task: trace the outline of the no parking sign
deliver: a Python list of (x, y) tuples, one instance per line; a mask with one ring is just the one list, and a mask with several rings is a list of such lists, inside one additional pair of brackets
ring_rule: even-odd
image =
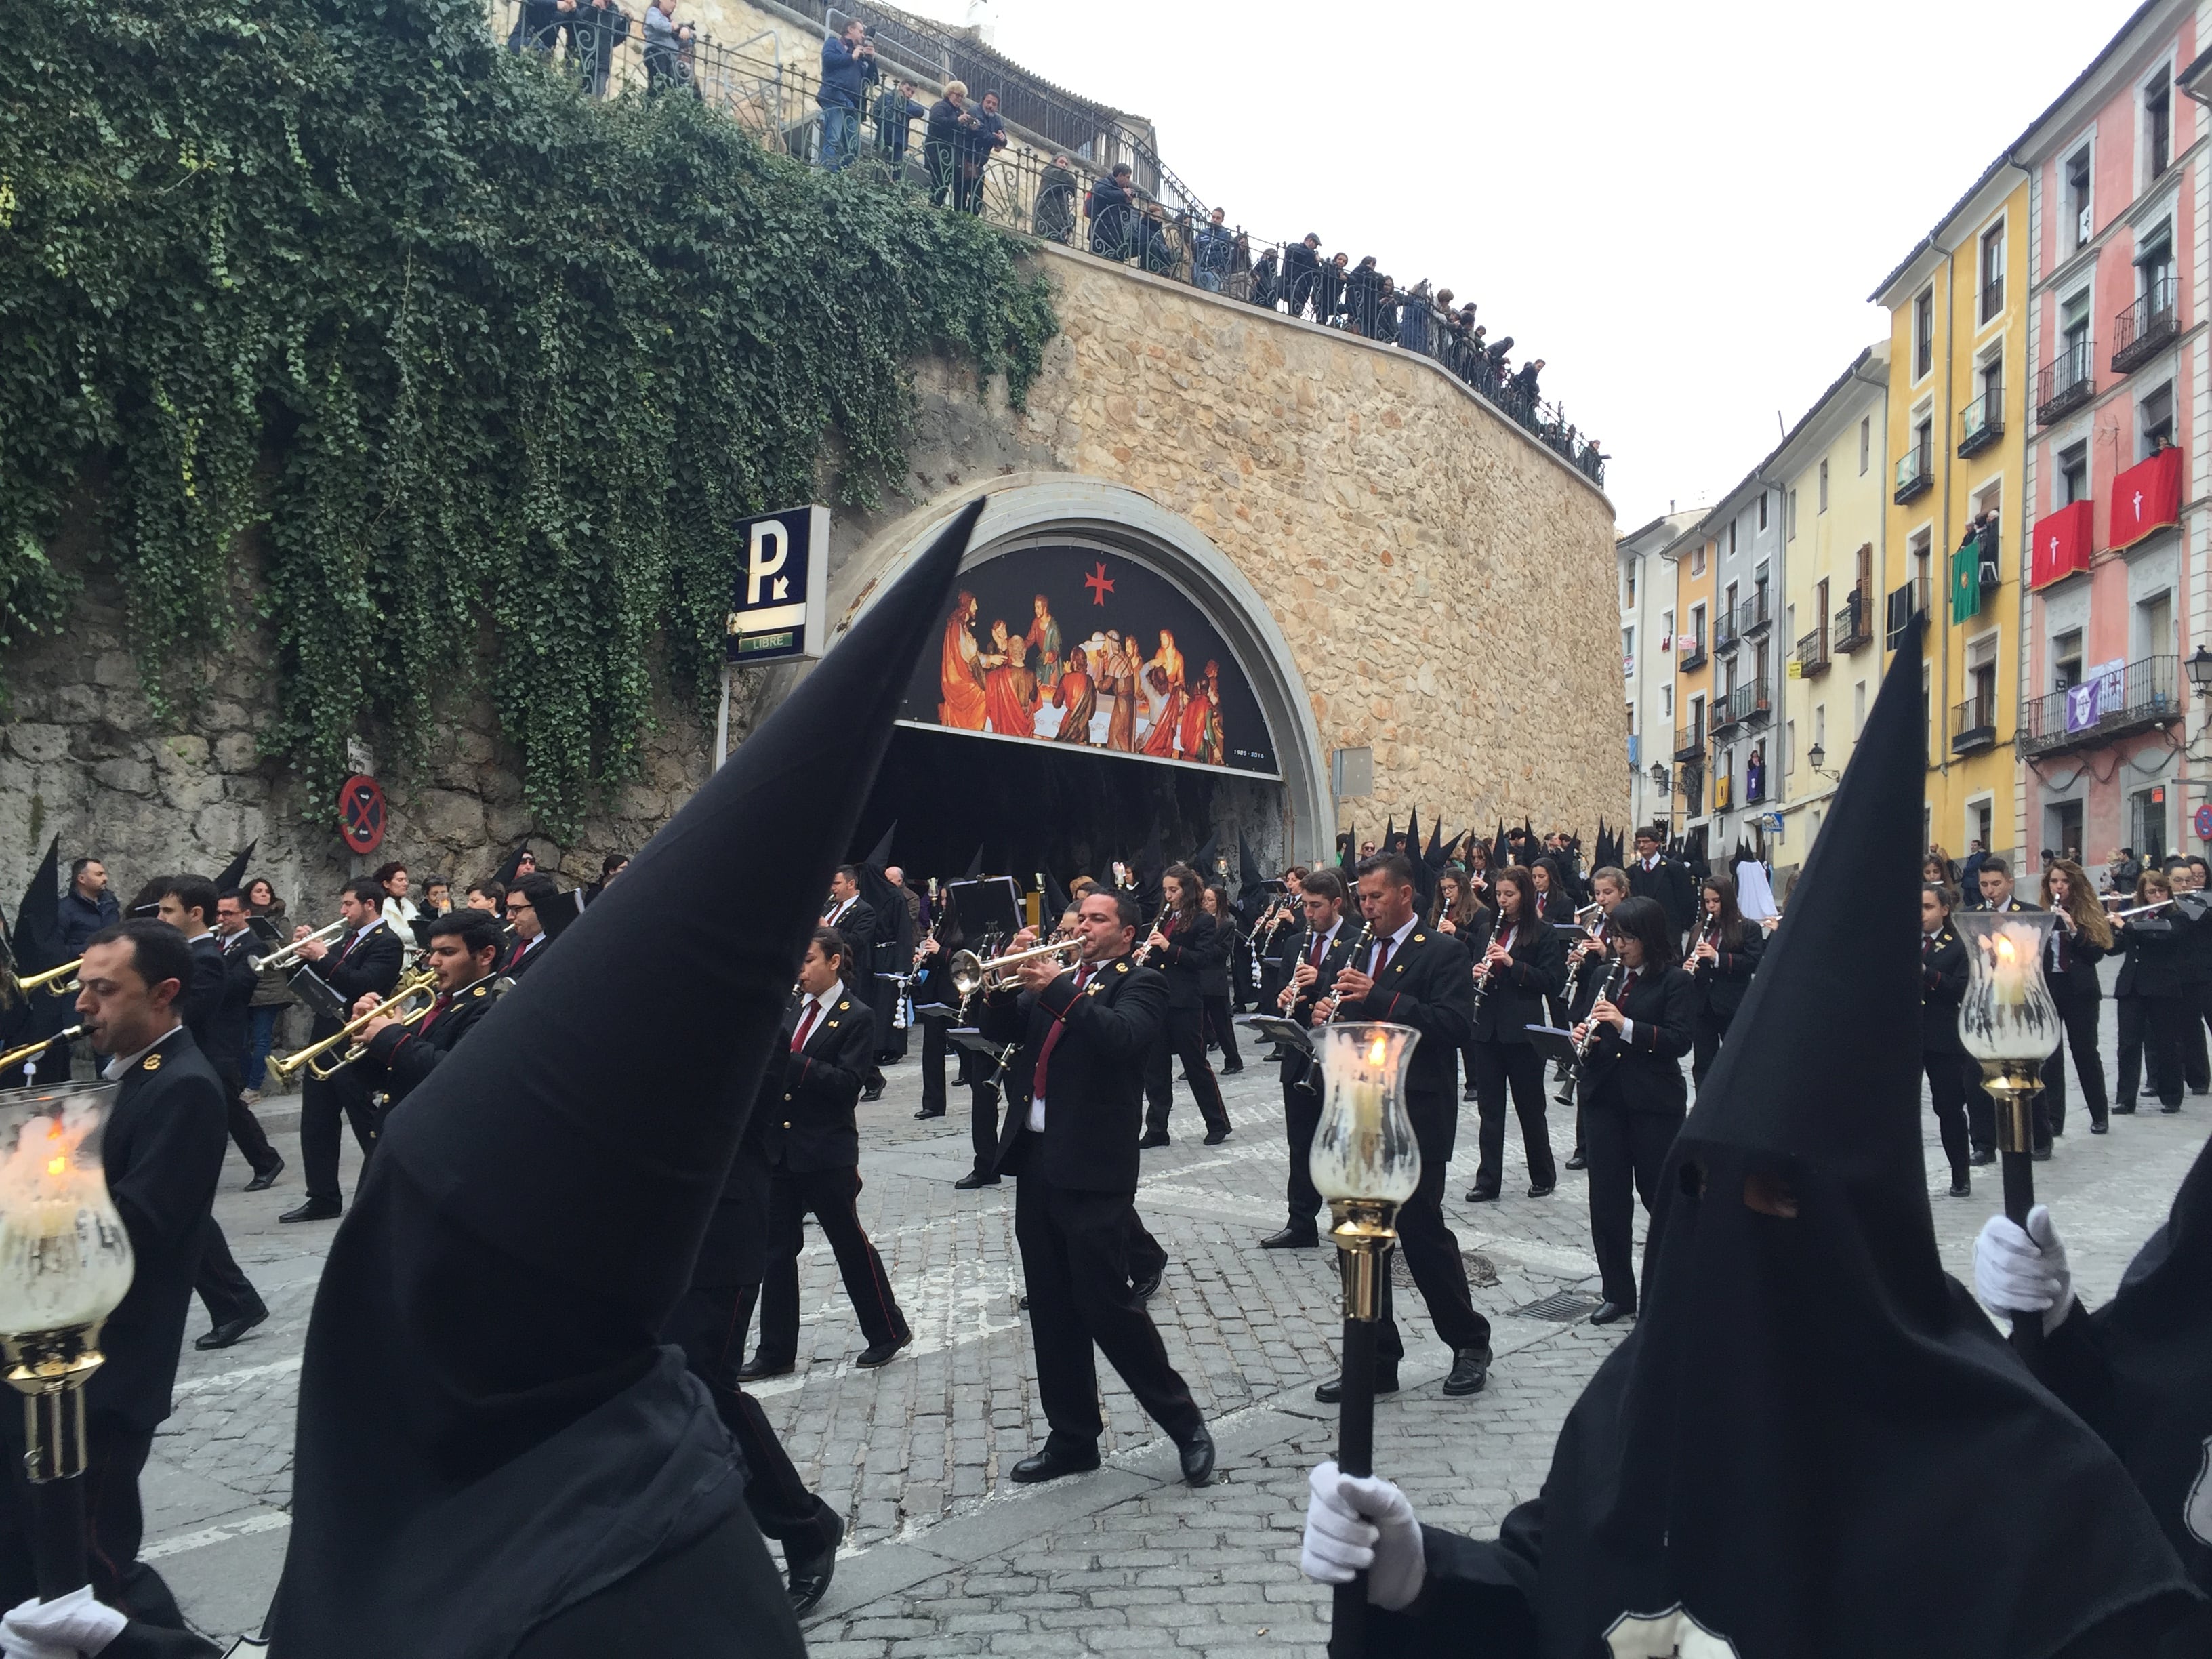
[(2194, 829), (2200, 840), (2212, 841), (2212, 803), (2199, 805), (2194, 814)]

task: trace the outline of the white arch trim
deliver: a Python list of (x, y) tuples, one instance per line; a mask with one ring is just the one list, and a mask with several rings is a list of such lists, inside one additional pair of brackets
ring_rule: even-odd
[[(1192, 523), (1127, 486), (1073, 474), (1018, 473), (996, 479), (981, 490), (988, 501), (963, 565), (968, 568), (1021, 544), (1057, 532), (1101, 543), (1139, 561), (1182, 588), (1214, 622), (1254, 689), (1273, 738), (1291, 826), (1291, 856), (1310, 860), (1333, 846), (1334, 826), (1327, 763), (1306, 690), (1287, 641), (1258, 592), (1229, 557)], [(847, 557), (831, 580), (830, 633), (833, 644), (979, 491), (970, 488), (949, 492), (888, 527)]]

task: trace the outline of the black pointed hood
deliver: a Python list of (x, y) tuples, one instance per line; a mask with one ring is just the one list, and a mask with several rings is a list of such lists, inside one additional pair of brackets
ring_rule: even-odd
[[(931, 638), (982, 502), (966, 508), (635, 858), (552, 951), (390, 1116), (318, 1288), (301, 1375), (292, 1534), (274, 1619), (279, 1659), (503, 1659), (525, 1632), (642, 1566), (720, 1533), (743, 1500), (728, 1443), (710, 1401), (657, 1334), (683, 1290), (780, 1023), (820, 898), (873, 780), (910, 667)], [(713, 1653), (751, 1651), (742, 1632)]]
[(889, 867), (892, 860), (893, 844), (897, 827), (897, 820), (894, 819), (876, 844), (861, 862), (880, 872)]
[(1218, 836), (1217, 832), (1209, 836), (1206, 842), (1191, 854), (1188, 862), (1198, 874), (1202, 884), (1212, 884), (1218, 878), (1212, 865), (1218, 855)]
[(215, 878), (213, 884), (218, 894), (240, 890), (246, 879), (251, 860), (258, 846), (258, 838), (246, 844)]
[(1545, 1659), (1586, 1659), (1618, 1619), (1678, 1607), (1747, 1656), (1899, 1655), (1901, 1659), (2046, 1659), (2109, 1621), (2186, 1605), (2179, 1566), (2117, 1459), (2031, 1377), (1936, 1255), (1922, 1146), (1917, 1043), (1894, 1037), (1919, 1031), (1918, 862), (1925, 746), (1917, 660), (1905, 656), (1887, 678), (1782, 925), (1666, 1162), (1638, 1326), (1601, 1368), (1570, 1414), (1543, 1489), (1542, 1568), (1537, 1594)]
[(512, 849), (494, 874), (494, 878), (505, 886), (512, 886), (515, 881), (521, 860), (531, 850), (526, 840)]
[(11, 945), (18, 972), (29, 975), (60, 964), (59, 878), (58, 836), (53, 838), (27, 885), (16, 911)]
[(1042, 878), (1044, 909), (1041, 921), (1045, 932), (1048, 935), (1057, 927), (1060, 917), (1066, 914), (1072, 902), (1067, 892), (1048, 868), (1039, 872)]
[(985, 842), (980, 842), (963, 874), (963, 879), (980, 879), (984, 873)]
[(1432, 869), (1441, 868), (1445, 860), (1445, 843), (1442, 841), (1440, 832), (1441, 818), (1432, 828), (1429, 842), (1423, 854), (1423, 860)]

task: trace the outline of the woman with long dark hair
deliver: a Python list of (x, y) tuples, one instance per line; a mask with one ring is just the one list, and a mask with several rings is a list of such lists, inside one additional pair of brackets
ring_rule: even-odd
[(1180, 1060), (1207, 1127), (1204, 1144), (1218, 1145), (1232, 1132), (1216, 1079), (1208, 1062), (1203, 1034), (1204, 975), (1222, 959), (1222, 935), (1203, 907), (1201, 879), (1190, 866), (1180, 863), (1170, 866), (1161, 879), (1165, 915), (1139, 947), (1145, 964), (1162, 970), (1169, 983), (1169, 1002), (1164, 1025), (1147, 1060), (1146, 1083), (1147, 1103), (1146, 1130), (1139, 1145), (1147, 1148), (1169, 1145), (1168, 1122), (1173, 1103), (1171, 1060)]
[(1692, 1079), (1701, 1085), (1753, 978), (1766, 940), (1763, 930), (1746, 923), (1736, 906), (1733, 878), (1717, 872), (1706, 877), (1700, 890), (1701, 914), (1689, 962), (1696, 988)]
[[(276, 1027), (285, 1008), (295, 1001), (287, 971), (280, 969), (268, 973), (257, 972), (254, 989), (249, 1000), (250, 1036), (243, 1080), (244, 1094), (249, 1104), (258, 1103), (266, 1075), (266, 1061), (273, 1048)], [(255, 931), (266, 940), (277, 941), (289, 936), (285, 926), (286, 907), (266, 878), (254, 877), (246, 881), (243, 891), (249, 913), (256, 919), (265, 918), (270, 932), (258, 927)]]
[(1209, 1048), (1218, 1046), (1224, 1056), (1223, 1075), (1237, 1074), (1243, 1069), (1231, 1015), (1231, 974), (1240, 936), (1225, 888), (1215, 883), (1205, 887), (1201, 900), (1206, 914), (1216, 927), (1222, 946), (1217, 963), (1200, 975), (1203, 1023)]
[[(1439, 909), (1436, 925), (1438, 930), (1459, 939), (1478, 958), (1487, 947), (1494, 918), (1476, 891), (1468, 873), (1455, 865), (1439, 875)], [(1462, 1049), (1464, 1100), (1478, 1099), (1474, 1042), (1471, 1036)]]
[(2113, 927), (2096, 897), (2094, 886), (2078, 861), (2063, 858), (2054, 860), (2043, 874), (2041, 900), (2057, 919), (2045, 951), (2045, 977), (2065, 1031), (2065, 1040), (2045, 1062), (2043, 1077), (2051, 1132), (2063, 1133), (2065, 1103), (2064, 1054), (2070, 1047), (2077, 1080), (2087, 1107), (2093, 1135), (2108, 1132), (2106, 1084), (2097, 1042), (2102, 991), (2094, 964), (2114, 948)]
[(1477, 993), (1480, 1001), (1473, 1026), (1474, 1075), (1479, 1103), (1479, 1166), (1468, 1202), (1494, 1201), (1502, 1186), (1504, 1111), (1509, 1091), (1520, 1124), (1530, 1181), (1529, 1197), (1548, 1196), (1556, 1188), (1556, 1170), (1547, 1136), (1543, 1057), (1532, 1042), (1526, 1027), (1543, 1022), (1545, 1000), (1564, 991), (1565, 955), (1558, 936), (1541, 916), (1535, 881), (1528, 869), (1518, 866), (1499, 872), (1492, 888), (1499, 902), (1495, 930), (1478, 964)]
[[(2179, 1113), (2183, 1095), (2182, 1042), (2195, 1006), (2190, 994), (2188, 957), (2182, 927), (2167, 911), (2113, 920), (2116, 940), (2124, 957), (2115, 986), (2118, 1022), (2119, 1066), (2114, 1114), (2134, 1115), (2139, 1078), (2147, 1063), (2149, 1086), (2159, 1097), (2164, 1114)], [(2132, 905), (2139, 908), (2172, 897), (2169, 879), (2160, 871), (2144, 871), (2138, 878)]]
[(1632, 1243), (1634, 1203), (1640, 1198), (1648, 1216), (1656, 1218), (1662, 1170), (1670, 1146), (1686, 1115), (1687, 1097), (1679, 1060), (1691, 1048), (1696, 988), (1690, 975), (1674, 963), (1675, 945), (1664, 908), (1652, 897), (1624, 898), (1608, 918), (1609, 939), (1617, 956), (1617, 974), (1575, 1033), (1577, 1044), (1595, 1033), (1581, 1068), (1579, 1104), (1588, 1170), (1591, 1237), (1601, 1273), (1602, 1302), (1590, 1322), (1602, 1325), (1634, 1313), (1639, 1303)]

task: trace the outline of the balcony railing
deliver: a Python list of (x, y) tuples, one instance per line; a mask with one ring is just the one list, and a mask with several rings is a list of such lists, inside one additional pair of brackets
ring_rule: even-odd
[(1931, 446), (1922, 444), (1907, 452), (1895, 465), (1893, 501), (1899, 504), (1909, 502), (1931, 488), (1933, 483)]
[(1738, 688), (1733, 697), (1741, 702), (1741, 720), (1745, 725), (1754, 729), (1770, 724), (1772, 713), (1772, 688), (1770, 680), (1757, 678)]
[(1733, 650), (1739, 642), (1740, 635), (1737, 607), (1723, 604), (1714, 619), (1712, 632), (1713, 650), (1717, 653)]
[(1831, 664), (1827, 629), (1816, 628), (1799, 637), (1794, 653), (1801, 679), (1814, 678), (1826, 672)]
[(1693, 762), (1702, 758), (1705, 732), (1701, 720), (1677, 729), (1674, 733), (1674, 758), (1678, 762)]
[(2144, 295), (2115, 319), (2114, 345), (2111, 363), (2113, 373), (2124, 374), (2133, 371), (2172, 343), (2177, 333), (2175, 283), (2171, 275), (2161, 275), (2150, 279)]
[(2180, 721), (2183, 713), (2178, 657), (2170, 654), (2141, 659), (2076, 686), (2031, 701), (2022, 710), (2015, 735), (2015, 751), (2024, 758), (2102, 744), (2154, 728), (2171, 726)]
[(1980, 299), (1979, 322), (1985, 324), (1994, 319), (2002, 311), (2004, 304), (2004, 279), (2001, 275), (1983, 286)]
[(1838, 654), (1849, 654), (1873, 642), (1873, 602), (1870, 592), (1863, 586), (1856, 587), (1846, 596), (1846, 603), (1835, 612), (1833, 619), (1833, 647)]
[(1990, 447), (2002, 437), (2004, 430), (2002, 387), (1992, 387), (1963, 410), (1960, 418), (1960, 435), (1956, 453), (1960, 459), (1969, 458)]
[(1931, 578), (1923, 577), (1907, 580), (1888, 594), (1887, 607), (1887, 646), (1893, 651), (1900, 647), (1917, 629), (1929, 612)]
[(1706, 642), (1702, 632), (1693, 637), (1692, 643), (1680, 653), (1678, 660), (1678, 672), (1687, 673), (1703, 666), (1708, 659)]
[(1733, 732), (1741, 722), (1744, 706), (1741, 700), (1744, 688), (1738, 687), (1717, 694), (1711, 707), (1710, 736), (1714, 744), (1718, 744), (1725, 735)]
[(1770, 629), (1771, 621), (1768, 590), (1762, 586), (1754, 589), (1753, 595), (1737, 608), (1736, 621), (1740, 634), (1745, 638), (1755, 638)]
[(1996, 743), (1996, 700), (1994, 691), (1977, 695), (1954, 706), (1951, 719), (1951, 748), (1954, 753), (1965, 753), (1992, 746)]
[(2087, 401), (2094, 393), (2094, 343), (2085, 337), (2064, 346), (2054, 360), (2038, 372), (2035, 416), (2039, 425), (2049, 425)]

